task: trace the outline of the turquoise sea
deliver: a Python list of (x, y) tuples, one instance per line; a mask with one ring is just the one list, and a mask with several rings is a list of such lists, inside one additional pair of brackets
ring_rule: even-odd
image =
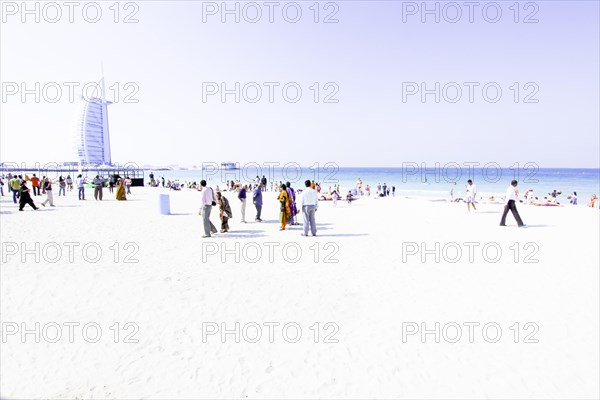
[[(463, 197), (467, 179), (472, 179), (477, 186), (478, 193), (482, 195), (503, 195), (513, 178), (518, 180), (521, 194), (528, 190), (533, 189), (536, 196), (542, 198), (554, 190), (562, 192), (562, 203), (568, 203), (567, 196), (577, 191), (579, 204), (586, 203), (591, 195), (600, 193), (600, 169), (560, 168), (538, 168), (534, 165), (528, 165), (512, 168), (502, 168), (489, 165), (485, 168), (479, 167), (470, 168), (450, 166), (444, 167), (427, 166), (427, 169), (412, 163), (402, 168), (342, 168), (332, 164), (315, 168), (303, 167), (291, 164), (284, 167), (271, 167), (252, 164), (236, 170), (182, 170), (154, 171), (155, 178), (176, 179), (181, 183), (199, 181), (205, 178), (212, 186), (221, 185), (232, 180), (248, 184), (257, 176), (266, 176), (269, 188), (271, 182), (290, 181), (294, 187), (303, 187), (306, 179), (318, 181), (325, 191), (339, 183), (342, 193), (355, 188), (359, 176), (364, 185), (369, 184), (374, 195), (378, 183), (396, 187), (396, 196), (411, 197), (423, 197), (433, 199), (450, 198), (450, 191), (454, 190), (454, 197)], [(150, 171), (146, 170), (146, 181)]]

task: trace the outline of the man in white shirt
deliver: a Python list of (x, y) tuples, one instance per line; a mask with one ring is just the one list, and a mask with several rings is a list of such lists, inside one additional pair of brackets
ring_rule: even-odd
[(207, 186), (206, 180), (201, 180), (200, 184), (202, 192), (202, 211), (204, 231), (206, 233), (201, 237), (206, 238), (211, 237), (211, 233), (216, 233), (217, 230), (210, 220), (210, 215), (213, 205), (216, 205), (216, 197), (212, 188)]
[(318, 195), (315, 189), (311, 188), (311, 181), (306, 179), (305, 184), (306, 188), (302, 194), (302, 198), (301, 203), (304, 222), (303, 226), (304, 230), (303, 236), (308, 236), (309, 224), (311, 230), (312, 236), (316, 236), (316, 230), (315, 213), (317, 209), (318, 205)]
[(470, 211), (471, 204), (474, 210), (475, 212), (476, 210), (475, 205), (476, 191), (476, 187), (473, 183), (471, 179), (470, 178), (467, 182), (466, 189), (466, 200), (469, 213)]
[(504, 209), (500, 224), (500, 226), (506, 226), (506, 217), (510, 209), (519, 227), (526, 226), (521, 219), (516, 207), (516, 202), (518, 199), (517, 180), (512, 180), (511, 185), (507, 189)]

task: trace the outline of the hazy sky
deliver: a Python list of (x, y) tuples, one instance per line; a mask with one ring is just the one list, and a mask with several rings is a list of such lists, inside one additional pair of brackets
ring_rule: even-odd
[[(108, 90), (111, 143), (113, 162), (192, 165), (210, 161), (321, 163), (331, 161), (343, 166), (401, 166), (402, 162), (495, 161), (507, 168), (515, 162), (535, 162), (542, 167), (599, 167), (599, 3), (595, 1), (546, 1), (524, 2), (507, 1), (470, 3), (428, 2), (427, 7), (440, 13), (422, 14), (422, 2), (379, 1), (217, 2), (183, 1), (75, 2), (71, 9), (63, 2), (26, 2), (31, 14), (24, 13), (23, 2), (1, 1), (0, 77), (3, 93), (0, 105), (0, 160), (6, 162), (74, 161), (73, 124), (78, 103), (69, 98), (69, 85), (78, 85), (74, 92), (79, 95), (84, 84), (100, 79), (102, 61)], [(221, 83), (231, 92), (221, 101)], [(235, 82), (239, 82), (239, 103), (235, 102)], [(222, 14), (225, 5), (240, 14)], [(32, 91), (23, 98), (22, 88)]]

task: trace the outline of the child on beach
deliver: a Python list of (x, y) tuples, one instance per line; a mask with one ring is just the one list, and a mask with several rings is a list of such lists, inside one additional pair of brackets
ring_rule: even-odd
[(351, 204), (351, 203), (354, 199), (354, 198), (351, 191), (348, 191), (348, 193), (346, 197), (346, 199), (349, 205)]

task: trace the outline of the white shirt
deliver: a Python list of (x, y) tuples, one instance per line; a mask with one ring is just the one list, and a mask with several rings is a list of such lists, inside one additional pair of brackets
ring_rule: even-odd
[(316, 190), (309, 187), (308, 187), (303, 191), (302, 196), (301, 205), (303, 206), (307, 206), (312, 205), (317, 206), (318, 204), (318, 197)]
[(472, 195), (473, 197), (476, 193), (476, 185), (474, 184), (470, 185), (467, 185), (466, 188), (466, 193)]
[(511, 185), (507, 188), (506, 195), (505, 204), (508, 204), (509, 200), (511, 200), (518, 201), (517, 188)]
[(204, 187), (202, 190), (202, 205), (212, 205), (213, 200), (214, 201), (216, 202), (216, 198), (213, 189), (209, 187)]

